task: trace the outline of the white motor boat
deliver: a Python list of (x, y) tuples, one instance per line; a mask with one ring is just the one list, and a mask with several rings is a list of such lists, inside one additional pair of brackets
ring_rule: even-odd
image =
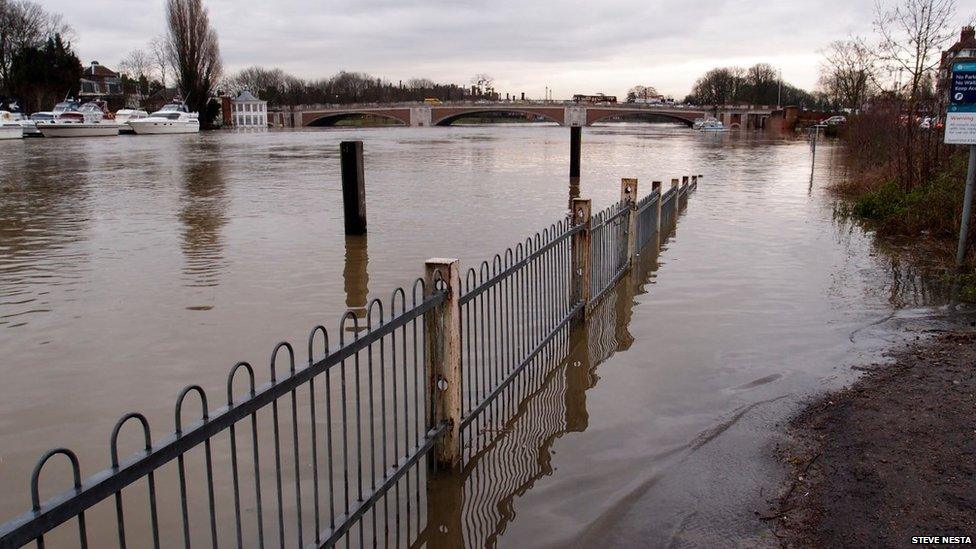
[(37, 128), (36, 121), (30, 118), (24, 117), (17, 121), (22, 128), (23, 136), (26, 137), (43, 137), (39, 129)]
[(31, 114), (28, 121), (24, 124), (25, 137), (29, 136), (34, 137), (44, 137), (40, 131), (37, 126), (44, 123), (52, 121), (60, 114), (66, 112), (75, 111), (82, 106), (80, 102), (70, 99), (57, 103), (52, 111), (42, 111)]
[(137, 120), (145, 118), (149, 116), (146, 110), (140, 109), (121, 109), (115, 113), (115, 120), (120, 126), (120, 133), (135, 133), (134, 131), (128, 123), (133, 120)]
[(200, 126), (197, 112), (189, 112), (184, 103), (173, 103), (165, 105), (162, 109), (151, 114), (147, 117), (136, 120), (129, 120), (128, 125), (138, 134), (178, 134), (199, 132)]
[(710, 118), (703, 121), (701, 125), (697, 129), (703, 132), (723, 132), (728, 130), (720, 120), (714, 118)]
[(9, 139), (19, 139), (23, 138), (24, 134), (23, 128), (20, 123), (15, 114), (8, 111), (0, 111), (0, 140)]
[(53, 119), (48, 121), (37, 121), (37, 127), (44, 137), (82, 137), (117, 136), (119, 132), (119, 125), (114, 119), (106, 118), (102, 105), (96, 102), (89, 102), (82, 105), (75, 110), (69, 110), (56, 113)]

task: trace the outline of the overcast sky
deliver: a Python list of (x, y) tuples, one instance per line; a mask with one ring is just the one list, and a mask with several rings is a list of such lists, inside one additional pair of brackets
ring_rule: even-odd
[[(413, 0), (204, 0), (219, 36), (226, 74), (251, 65), (279, 67), (300, 77), (325, 77), (341, 70), (362, 71), (394, 81), (416, 77), (467, 85), (474, 73), (485, 72), (495, 77), (497, 90), (541, 98), (548, 84), (558, 99), (577, 93), (623, 94), (634, 84), (654, 85), (663, 93), (683, 97), (700, 74), (713, 67), (768, 62), (782, 70), (784, 80), (812, 90), (816, 83), (820, 50), (831, 41), (853, 34), (870, 35), (874, 0), (638, 0), (573, 2), (550, 0), (497, 0), (493, 2)], [(163, 0), (41, 0), (46, 9), (63, 14), (76, 31), (75, 47), (84, 64), (94, 59), (113, 68), (126, 53), (164, 31)]]

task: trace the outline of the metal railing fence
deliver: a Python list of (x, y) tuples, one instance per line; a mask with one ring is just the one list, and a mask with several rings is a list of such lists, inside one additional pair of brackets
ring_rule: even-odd
[[(78, 460), (68, 448), (53, 449), (41, 457), (31, 477), (32, 510), (0, 526), (0, 547), (18, 547), (34, 540), (43, 548), (46, 533), (66, 521), (77, 519), (79, 546), (88, 547), (90, 534), (99, 536), (93, 546), (105, 546), (109, 537), (86, 528), (85, 510), (110, 498), (116, 502), (115, 535), (120, 548), (134, 543), (127, 528), (122, 490), (139, 481), (147, 481), (149, 518), (137, 546), (191, 546), (193, 521), (205, 522), (207, 534), (198, 541), (214, 546), (232, 541), (242, 547), (245, 534), (262, 548), (271, 539), (280, 547), (314, 541), (316, 545), (331, 546), (357, 526), (356, 540), (410, 537), (411, 515), (420, 509), (419, 494), (412, 503), (398, 491), (411, 492), (410, 472), (442, 434), (445, 426), (428, 424), (423, 335), (424, 317), (445, 301), (445, 291), (426, 287), (423, 279), (418, 279), (409, 293), (398, 287), (386, 305), (379, 299), (371, 300), (363, 319), (350, 310), (340, 318), (337, 349), (324, 326), (315, 326), (308, 338), (308, 365), (299, 369), (291, 343), (278, 343), (271, 356), (269, 382), (256, 386), (256, 369), (244, 361), (235, 365), (227, 376), (227, 404), (211, 411), (207, 393), (198, 385), (187, 386), (174, 404), (175, 433), (153, 444), (147, 419), (137, 412), (124, 415), (114, 427), (110, 444), (111, 466), (82, 482)], [(42, 503), (38, 486), (46, 462), (59, 454), (71, 463), (75, 487)], [(157, 470), (175, 460), (179, 473), (179, 503), (161, 501), (157, 487)], [(119, 459), (117, 439), (122, 427), (135, 420), (143, 430), (144, 449), (125, 459)], [(182, 406), (191, 392), (203, 408), (198, 420), (184, 424)], [(189, 471), (188, 452), (204, 447), (205, 471)], [(383, 514), (390, 513), (389, 490), (396, 490), (394, 521), (377, 520), (375, 505), (383, 499)], [(207, 500), (206, 513), (191, 512), (191, 491)], [(164, 537), (165, 530), (182, 532), (182, 539)], [(247, 470), (248, 495), (239, 478)], [(250, 509), (248, 525), (241, 516), (244, 509)], [(218, 518), (233, 525), (218, 527)], [(214, 490), (218, 483), (233, 490)], [(264, 428), (273, 433), (269, 442)], [(419, 476), (412, 484), (419, 489)]]
[(585, 228), (581, 225), (571, 225), (568, 219), (556, 223), (504, 252), (481, 264), (478, 270), (469, 269), (464, 278), (464, 292), (460, 298), (461, 322), (461, 350), (462, 416), (460, 428), (465, 430), (544, 348), (554, 336), (583, 306), (571, 298), (572, 247), (571, 238)]
[[(558, 364), (570, 344), (569, 331), (604, 299), (649, 242), (674, 222), (700, 175), (661, 193), (659, 186), (638, 202), (636, 180), (623, 180), (621, 201), (590, 217), (589, 201), (576, 199), (571, 215), (460, 276), (455, 260), (429, 260), (427, 276), (414, 282), (409, 291), (397, 287), (386, 302), (374, 298), (363, 311), (348, 311), (340, 318), (337, 339), (323, 325), (313, 328), (307, 340), (307, 365), (299, 368), (294, 347), (286, 341), (273, 347), (268, 381), (258, 386), (256, 369), (244, 361), (233, 366), (226, 377), (226, 404), (211, 411), (206, 391), (197, 384), (184, 388), (174, 406), (174, 432), (154, 443), (147, 418), (139, 413), (124, 414), (115, 425), (109, 442), (110, 467), (83, 480), (77, 455), (63, 447), (41, 456), (29, 481), (33, 508), (0, 526), (0, 548), (19, 547), (33, 540), (43, 549), (48, 533), (75, 520), (77, 544), (82, 547), (227, 545), (292, 546), (413, 545), (431, 508), (424, 486), (431, 471), (446, 458), (450, 467), (490, 446), (521, 405), (511, 395), (525, 399), (535, 391), (519, 378), (528, 368)], [(59, 455), (70, 462), (74, 487), (42, 502), (39, 485), (46, 463)], [(142, 430), (142, 450), (121, 459), (117, 440), (124, 427), (135, 421)], [(195, 420), (184, 423), (183, 404), (187, 397), (200, 401), (201, 413)], [(86, 523), (86, 510), (111, 508), (96, 525)]]
[(622, 201), (610, 206), (593, 217), (591, 223), (591, 248), (590, 304), (598, 301), (608, 289), (612, 287), (624, 273), (629, 264), (628, 249), (628, 237), (627, 233), (632, 212), (631, 203)]
[(653, 192), (638, 201), (634, 213), (637, 217), (637, 249), (643, 249), (657, 233), (659, 229), (659, 217), (660, 213), (659, 206), (661, 200), (661, 196), (659, 192)]

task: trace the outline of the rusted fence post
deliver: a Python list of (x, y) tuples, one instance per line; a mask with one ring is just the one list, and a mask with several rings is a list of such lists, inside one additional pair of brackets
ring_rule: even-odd
[(363, 154), (363, 141), (345, 141), (340, 143), (340, 160), (345, 230), (345, 235), (363, 235), (367, 232)]
[(662, 205), (662, 181), (652, 181), (652, 193), (656, 192), (658, 194), (658, 198), (656, 207), (657, 211), (656, 220), (656, 233), (660, 242), (661, 221)]
[(628, 216), (626, 258), (628, 263), (632, 264), (636, 256), (637, 228), (637, 220), (636, 199), (638, 187), (638, 179), (634, 178), (623, 178), (621, 181), (621, 201), (626, 203), (629, 210)]
[(572, 276), (572, 289), (571, 300), (573, 304), (582, 302), (583, 307), (573, 320), (573, 325), (580, 325), (585, 319), (586, 311), (590, 297), (590, 282), (591, 274), (590, 253), (591, 203), (590, 199), (577, 199), (573, 199), (572, 220), (573, 225), (582, 225), (582, 229), (573, 234), (571, 241), (574, 265)]
[(428, 394), (430, 399), (428, 429), (435, 428), (444, 422), (448, 422), (448, 428), (437, 441), (434, 450), (434, 458), (439, 468), (451, 469), (460, 462), (461, 376), (460, 310), (459, 303), (461, 285), (459, 271), (459, 260), (451, 258), (432, 258), (425, 262), (425, 294), (430, 295), (440, 288), (446, 291), (445, 302), (424, 314), (426, 368), (428, 375)]

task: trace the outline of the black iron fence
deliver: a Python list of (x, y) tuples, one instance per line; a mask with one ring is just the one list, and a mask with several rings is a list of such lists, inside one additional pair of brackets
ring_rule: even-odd
[[(649, 195), (637, 202), (637, 180), (623, 180), (620, 202), (591, 217), (588, 200), (574, 199), (571, 215), (460, 276), (456, 260), (428, 260), (426, 276), (408, 288), (395, 289), (388, 300), (372, 299), (364, 315), (349, 311), (340, 318), (337, 333), (317, 325), (308, 336), (306, 363), (300, 368), (293, 345), (279, 342), (270, 356), (270, 380), (258, 386), (256, 368), (240, 362), (227, 373), (226, 404), (212, 409), (205, 389), (194, 384), (181, 391), (174, 407), (174, 432), (154, 442), (147, 418), (138, 413), (124, 414), (110, 434), (110, 467), (83, 480), (77, 456), (67, 448), (52, 449), (40, 458), (29, 481), (33, 508), (0, 526), (0, 547), (19, 547), (34, 540), (42, 549), (49, 537), (74, 546), (164, 547), (182, 545), (333, 546), (341, 541), (348, 545), (408, 546), (418, 542), (430, 513), (430, 475), (440, 467), (454, 467), (498, 443), (499, 434), (538, 387), (525, 381), (527, 371), (545, 381), (537, 367), (561, 363), (570, 344), (570, 329), (603, 300), (649, 242), (674, 222), (700, 175), (662, 192), (657, 182)], [(74, 486), (42, 502), (39, 485), (46, 463), (57, 455), (69, 460)], [(141, 427), (142, 449), (123, 459), (117, 443), (121, 431)], [(200, 410), (193, 420), (185, 420), (183, 408), (188, 396)], [(97, 513), (100, 520), (86, 523), (86, 513)]]

